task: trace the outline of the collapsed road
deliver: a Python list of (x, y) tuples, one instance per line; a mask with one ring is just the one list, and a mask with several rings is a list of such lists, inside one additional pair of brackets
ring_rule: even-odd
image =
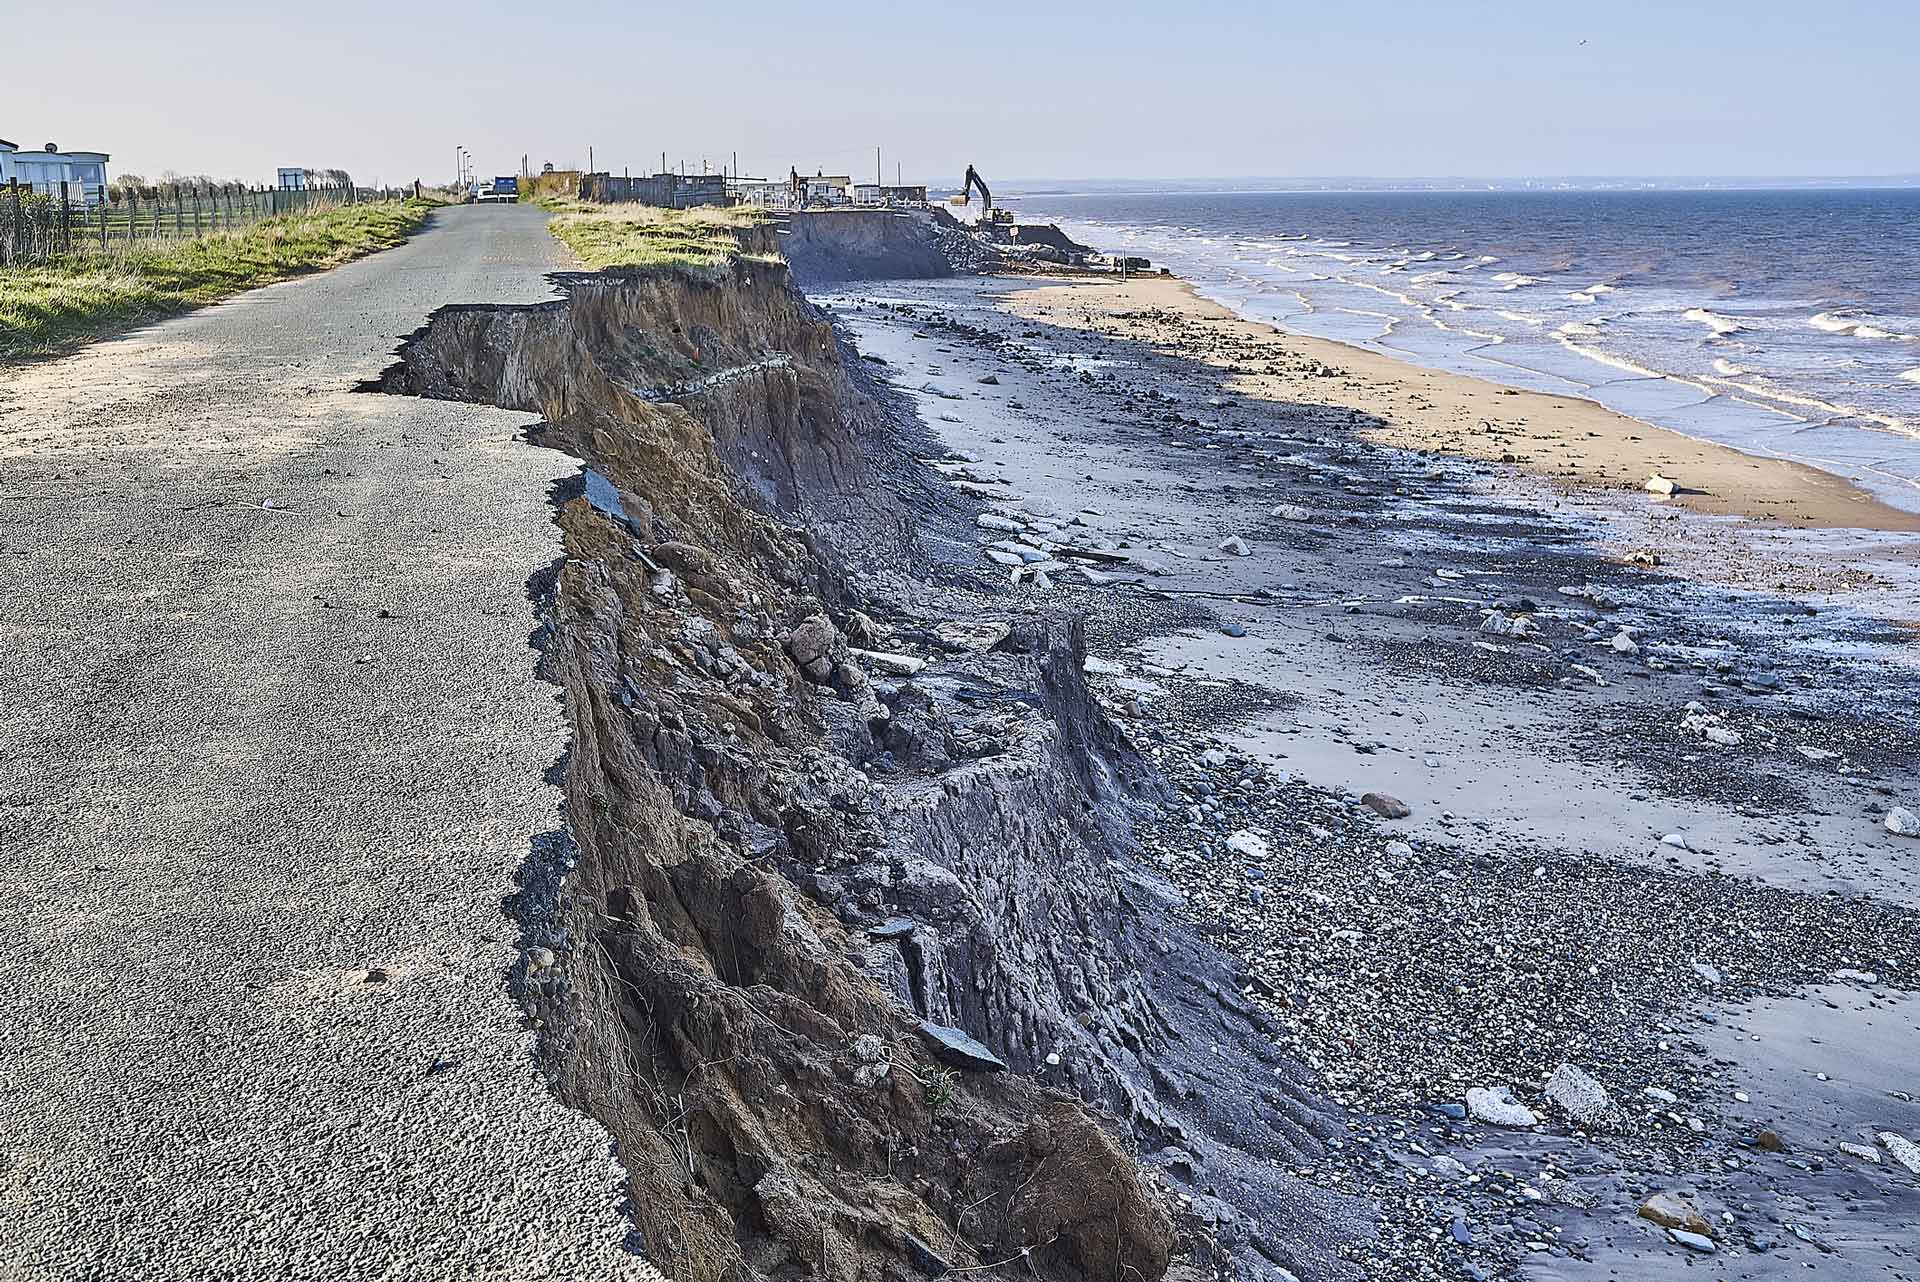
[(36, 1277), (338, 1277), (395, 1268), (410, 1276), (639, 1276), (615, 1201), (620, 1174), (604, 1131), (556, 1101), (530, 1065), (531, 1033), (502, 980), (520, 950), (502, 901), (542, 893), (514, 878), (558, 823), (558, 789), (543, 778), (565, 750), (563, 711), (532, 672), (527, 581), (558, 555), (546, 490), (575, 466), (519, 439), (527, 414), (353, 393), (436, 303), (540, 300), (564, 258), (534, 208), (444, 209), (409, 244), (325, 274), (265, 289), (0, 380), (0, 575), (6, 598), (0, 672), (0, 840), (8, 880), (0, 926), (0, 1275)]

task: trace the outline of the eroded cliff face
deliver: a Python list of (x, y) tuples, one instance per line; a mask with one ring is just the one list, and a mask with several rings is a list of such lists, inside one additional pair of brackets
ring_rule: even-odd
[[(894, 1278), (1005, 1264), (1023, 1277), (1151, 1279), (1218, 1260), (1251, 1277), (1312, 1255), (1226, 1208), (1280, 1202), (1285, 1164), (1316, 1153), (1326, 1124), (1219, 959), (1168, 921), (1162, 889), (1123, 858), (1130, 810), (1161, 787), (1088, 696), (1076, 621), (933, 587), (917, 533), (954, 514), (912, 477), (900, 426), (775, 260), (748, 256), (714, 280), (665, 274), (577, 278), (563, 301), (533, 308), (446, 308), (408, 344), (383, 389), (504, 405), (542, 414), (534, 439), (586, 460), (585, 493), (556, 496), (565, 557), (537, 581), (543, 671), (563, 688), (575, 732), (565, 769), (565, 828), (531, 860), (521, 914), (527, 961), (516, 978), (557, 1090), (610, 1129), (628, 1173), (635, 1248), (675, 1279)], [(1133, 1153), (1168, 1149), (1214, 1165), (1206, 1206), (1175, 1208)]]

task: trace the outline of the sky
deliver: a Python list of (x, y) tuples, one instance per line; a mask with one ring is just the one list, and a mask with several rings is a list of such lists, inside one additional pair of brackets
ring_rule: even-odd
[(1920, 5), (1912, 0), (1615, 0), (1602, 4), (1384, 0), (1214, 0), (910, 3), (852, 0), (530, 4), (342, 1), (296, 6), (212, 0), (71, 3), (28, 6), (4, 24), (12, 55), (0, 80), (0, 139), (110, 152), (110, 174), (179, 172), (269, 182), (279, 165), (346, 168), (360, 183), (452, 180), (456, 146), (465, 145), (482, 175), (549, 163), (617, 171), (739, 163), (746, 174), (873, 173), (878, 145), (886, 177), (952, 187), (970, 162), (992, 181), (1081, 178), (1864, 175), (1920, 172), (1916, 79)]

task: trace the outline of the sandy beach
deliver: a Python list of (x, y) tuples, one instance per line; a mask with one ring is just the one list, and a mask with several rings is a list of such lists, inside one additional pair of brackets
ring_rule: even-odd
[(1679, 489), (1667, 501), (1690, 510), (1804, 527), (1920, 532), (1920, 514), (1895, 508), (1842, 478), (1800, 463), (1760, 458), (1627, 417), (1587, 400), (1505, 388), (1484, 380), (1423, 368), (1351, 345), (1277, 331), (1198, 295), (1190, 283), (1173, 276), (1144, 275), (1124, 281), (1082, 277), (1067, 291), (1050, 288), (1013, 296), (1009, 304), (1016, 314), (1178, 349), (1232, 375), (1226, 387), (1245, 396), (1348, 408), (1375, 419), (1361, 428), (1367, 439), (1414, 450), (1435, 450), (1518, 468), (1560, 485), (1645, 494), (1645, 482), (1655, 474), (1675, 480)]

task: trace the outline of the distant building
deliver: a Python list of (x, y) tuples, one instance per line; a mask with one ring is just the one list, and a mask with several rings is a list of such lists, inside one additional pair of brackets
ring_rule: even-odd
[(853, 186), (853, 198), (856, 203), (867, 205), (923, 205), (927, 203), (927, 186), (891, 185), (859, 183)]
[(787, 183), (762, 178), (740, 177), (731, 177), (726, 180), (726, 189), (729, 197), (737, 204), (774, 209), (782, 209), (791, 207), (790, 189)]
[(579, 182), (581, 199), (599, 203), (635, 202), (658, 207), (681, 209), (732, 203), (726, 177), (721, 174), (686, 175), (666, 173), (635, 177), (602, 172), (584, 175)]
[(813, 176), (803, 176), (794, 169), (790, 169), (789, 192), (792, 205), (798, 208), (826, 205), (839, 205), (851, 202), (852, 177), (847, 175), (826, 175), (818, 172)]
[(0, 185), (12, 180), (37, 192), (57, 195), (62, 182), (68, 183), (69, 202), (94, 204), (105, 197), (107, 153), (86, 151), (62, 151), (52, 142), (39, 151), (22, 151), (12, 142), (0, 140)]

